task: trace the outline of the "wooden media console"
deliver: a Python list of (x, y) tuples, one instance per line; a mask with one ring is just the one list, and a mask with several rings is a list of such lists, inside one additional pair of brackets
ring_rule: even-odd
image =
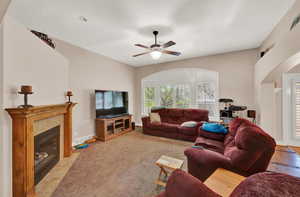
[(132, 131), (132, 115), (123, 115), (125, 116), (121, 116), (113, 118), (96, 118), (96, 134), (98, 139), (102, 141), (106, 141)]

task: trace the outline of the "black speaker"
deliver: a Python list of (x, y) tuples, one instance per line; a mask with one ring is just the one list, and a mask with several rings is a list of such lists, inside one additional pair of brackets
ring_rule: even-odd
[(247, 116), (250, 118), (254, 118), (255, 120), (256, 116), (256, 111), (254, 110), (248, 110), (247, 112)]
[(135, 130), (135, 122), (132, 122), (132, 130)]

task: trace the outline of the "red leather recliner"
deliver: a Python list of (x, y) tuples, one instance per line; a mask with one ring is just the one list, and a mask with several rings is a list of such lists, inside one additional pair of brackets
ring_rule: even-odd
[[(291, 197), (295, 197), (299, 196), (300, 190), (300, 179), (295, 177), (284, 174), (268, 172), (255, 174), (249, 177), (240, 183), (234, 190), (229, 197)], [(166, 186), (166, 191), (158, 195), (157, 197), (220, 197), (220, 195), (216, 193), (203, 184), (200, 180), (180, 170), (175, 170), (172, 174), (169, 179)]]
[(273, 138), (256, 125), (245, 119), (240, 118), (236, 118), (229, 124), (229, 132), (224, 136), (217, 138), (218, 134), (211, 136), (207, 135), (207, 132), (199, 130), (199, 136), (196, 140), (196, 144), (205, 147), (202, 149), (189, 148), (185, 150), (185, 154), (188, 160), (188, 169), (189, 173), (201, 180), (204, 181), (218, 168), (224, 168), (238, 173), (244, 176), (248, 176), (260, 172), (264, 172), (267, 168), (273, 154), (275, 150), (276, 144)]

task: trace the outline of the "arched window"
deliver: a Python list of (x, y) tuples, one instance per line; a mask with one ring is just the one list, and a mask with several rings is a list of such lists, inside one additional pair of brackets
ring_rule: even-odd
[(142, 110), (142, 114), (148, 114), (153, 107), (183, 108), (196, 108), (205, 109), (209, 110), (209, 116), (214, 117), (219, 117), (218, 104), (218, 73), (213, 71), (195, 68), (182, 68), (180, 69), (175, 69), (164, 71), (159, 72), (146, 77), (142, 81), (142, 103), (143, 105)]

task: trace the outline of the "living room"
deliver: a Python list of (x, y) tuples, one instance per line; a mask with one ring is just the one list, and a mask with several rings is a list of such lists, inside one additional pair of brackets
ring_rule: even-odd
[[(264, 182), (267, 186), (279, 184), (279, 180), (290, 181), (294, 187), (278, 185), (281, 190), (269, 189), (265, 196), (297, 196), (300, 186), (300, 158), (297, 152), (300, 146), (300, 127), (298, 107), (300, 74), (300, 45), (298, 41), (300, 14), (300, 0), (272, 1), (243, 1), (233, 0), (229, 2), (180, 0), (172, 1), (100, 1), (92, 0), (80, 2), (1, 0), (0, 5), (0, 99), (1, 107), (0, 126), (0, 197), (31, 197), (36, 196), (51, 197), (84, 196), (191, 196), (242, 196), (249, 192), (260, 192), (266, 188), (253, 189), (251, 181), (262, 179), (271, 173), (270, 182)], [(252, 158), (250, 153), (234, 166), (215, 160), (221, 155), (231, 160), (235, 146), (227, 147), (229, 136), (240, 129), (234, 127), (240, 118), (247, 123), (247, 129), (264, 136), (262, 141), (256, 136), (257, 141), (245, 140), (245, 146), (258, 151), (268, 147), (269, 154), (257, 169), (253, 163), (259, 158)], [(42, 156), (47, 151), (37, 151), (37, 145), (44, 141), (37, 138), (47, 133), (55, 142), (55, 148), (59, 147), (55, 162), (42, 173), (37, 175), (36, 157)], [(227, 134), (221, 134), (203, 130), (205, 125), (225, 127)], [(230, 178), (218, 182), (212, 181), (217, 173), (237, 180), (233, 185)], [(156, 178), (166, 171), (176, 171), (164, 177), (160, 186)], [(169, 162), (179, 166), (170, 169), (162, 163), (171, 158)], [(194, 158), (197, 151), (205, 155), (203, 161)], [(110, 105), (116, 105), (119, 110), (108, 110)], [(246, 163), (253, 164), (246, 169), (239, 169)], [(264, 142), (265, 146), (259, 147), (260, 142)]]

